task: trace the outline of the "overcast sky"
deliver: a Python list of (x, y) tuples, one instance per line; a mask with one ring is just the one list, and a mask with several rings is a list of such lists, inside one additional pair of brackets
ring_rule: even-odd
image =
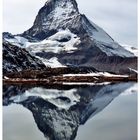
[[(95, 23), (101, 27), (109, 34), (118, 42), (122, 44), (132, 45), (137, 47), (137, 0), (99, 0), (77, 0), (81, 13), (83, 13), (90, 19)], [(21, 33), (26, 30), (32, 26), (36, 15), (37, 15), (38, 11), (44, 4), (47, 0), (3, 0), (3, 31), (7, 31), (12, 33), (13, 34)]]

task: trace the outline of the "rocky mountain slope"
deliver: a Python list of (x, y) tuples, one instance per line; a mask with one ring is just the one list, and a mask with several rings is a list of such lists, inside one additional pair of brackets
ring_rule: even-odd
[(85, 15), (81, 14), (78, 9), (78, 6), (75, 0), (48, 0), (45, 4), (39, 11), (34, 22), (33, 26), (22, 34), (10, 37), (7, 32), (3, 37), (8, 41), (18, 45), (19, 47), (24, 47), (31, 53), (41, 60), (45, 65), (53, 67), (78, 66), (94, 67), (96, 69), (100, 71), (105, 71), (117, 73), (125, 74), (130, 72), (130, 68), (137, 70), (137, 57), (132, 53), (125, 49), (112, 39), (103, 29), (99, 27), (88, 19)]
[(28, 52), (24, 49), (20, 48), (9, 43), (4, 41), (3, 44), (3, 72), (4, 74), (12, 72), (17, 72), (29, 69), (32, 70), (40, 70), (38, 69), (42, 70), (47, 67), (40, 61), (40, 60), (33, 56)]

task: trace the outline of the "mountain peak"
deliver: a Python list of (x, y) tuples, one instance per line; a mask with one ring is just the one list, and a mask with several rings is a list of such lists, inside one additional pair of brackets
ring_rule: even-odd
[(33, 25), (31, 28), (23, 33), (23, 36), (28, 36), (33, 37), (39, 39), (44, 39), (49, 36), (52, 35), (58, 31), (58, 29), (64, 29), (68, 28), (69, 30), (69, 26), (72, 26), (73, 21), (78, 18), (80, 14), (78, 9), (77, 2), (74, 0), (48, 0), (43, 7), (39, 10), (38, 15), (37, 15)]
[[(137, 58), (130, 52), (126, 50), (116, 42), (112, 38), (111, 36), (107, 34), (104, 30), (91, 21), (84, 15), (80, 14), (77, 4), (75, 0), (48, 0), (42, 8), (40, 9), (32, 27), (20, 35), (26, 38), (29, 42), (36, 41), (36, 43), (26, 43), (29, 45), (27, 48), (44, 62), (47, 64), (55, 60), (54, 62), (58, 62), (62, 66), (82, 66), (91, 67), (91, 66), (100, 71), (104, 71), (111, 72), (119, 74), (125, 73), (131, 71), (127, 68), (137, 69), (137, 61), (136, 63)], [(54, 38), (56, 39), (51, 39)], [(77, 42), (78, 39), (78, 44)]]
[(54, 7), (55, 4), (60, 7), (64, 7), (63, 8), (69, 4), (71, 3), (74, 7), (74, 8), (78, 10), (77, 2), (74, 0), (47, 0), (45, 4), (46, 6), (51, 5), (53, 5)]

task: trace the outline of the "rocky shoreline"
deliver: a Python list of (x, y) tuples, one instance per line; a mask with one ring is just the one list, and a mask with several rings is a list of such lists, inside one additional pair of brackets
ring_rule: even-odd
[(83, 83), (95, 83), (112, 82), (126, 82), (133, 81), (137, 82), (137, 77), (131, 76), (126, 77), (122, 76), (113, 77), (103, 76), (69, 76), (65, 77), (61, 76), (52, 76), (54, 77), (50, 77), (45, 79), (33, 79), (17, 78), (13, 78), (3, 79), (3, 83), (6, 84), (37, 84), (54, 85), (63, 85), (63, 83), (80, 83), (78, 82)]
[(13, 72), (6, 74), (4, 74), (3, 79), (4, 84), (11, 83), (18, 84), (22, 83), (27, 84), (49, 84), (47, 85), (61, 84), (61, 86), (64, 82), (67, 83), (94, 83), (113, 82), (124, 82), (133, 81), (137, 81), (137, 73), (135, 72), (125, 75), (118, 75), (113, 73), (103, 72), (97, 71), (96, 69), (84, 67), (76, 67), (78, 68), (72, 67), (66, 68), (47, 68), (44, 70), (28, 70), (17, 72)]

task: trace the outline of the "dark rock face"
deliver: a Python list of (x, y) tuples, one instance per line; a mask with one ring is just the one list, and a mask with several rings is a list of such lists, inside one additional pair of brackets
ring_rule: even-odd
[[(74, 140), (75, 136), (76, 138), (76, 133), (78, 128), (79, 120), (77, 113), (73, 111), (69, 111), (62, 109), (62, 110), (57, 108), (53, 105), (50, 103), (38, 98), (32, 102), (28, 101), (30, 102), (28, 104), (24, 103), (21, 103), (30, 110), (32, 111), (35, 121), (36, 122), (39, 129), (44, 133), (45, 137), (51, 140)], [(35, 105), (35, 106), (33, 105), (34, 103)]]
[(3, 35), (3, 39), (7, 38), (8, 39), (14, 38), (14, 34), (13, 36), (12, 34), (8, 32), (4, 32)]
[[(4, 105), (7, 105), (11, 103), (21, 104), (25, 107), (29, 109), (32, 113), (39, 130), (43, 132), (45, 137), (51, 140), (74, 140), (76, 136), (78, 128), (80, 125), (85, 124), (88, 119), (104, 109), (108, 104), (122, 92), (134, 84), (130, 83), (121, 83), (119, 84), (102, 85), (90, 86), (73, 86), (75, 87), (69, 86), (61, 86), (63, 87), (58, 86), (59, 90), (55, 89), (48, 89), (45, 87), (39, 87), (11, 86), (5, 85), (4, 88), (4, 94), (3, 99)], [(27, 93), (32, 93), (30, 94), (25, 94)], [(27, 91), (26, 93), (24, 92)]]
[(41, 79), (45, 78), (44, 79), (54, 76), (59, 76), (65, 74), (84, 74), (94, 72), (96, 73), (100, 71), (95, 70), (94, 68), (86, 67), (71, 67), (55, 68), (51, 68), (47, 67), (49, 68), (45, 68), (45, 71), (44, 69), (42, 70), (26, 70), (18, 72), (7, 73), (9, 74), (5, 75), (10, 78), (17, 78), (38, 79), (43, 78)]
[[(81, 42), (80, 44), (76, 46), (77, 50), (72, 53), (62, 52), (58, 54), (53, 53), (52, 52), (51, 57), (57, 57), (59, 62), (60, 62), (64, 65), (71, 64), (69, 65), (74, 65), (91, 67), (91, 66), (98, 70), (103, 71), (116, 72), (114, 73), (124, 74), (129, 73), (129, 68), (136, 69), (137, 69), (137, 57), (133, 55), (133, 54), (126, 50), (117, 43), (102, 29), (95, 24), (90, 21), (85, 15), (80, 14), (75, 0), (50, 0), (46, 2), (46, 4), (39, 11), (39, 12), (35, 20), (33, 26), (28, 30), (26, 31), (21, 35), (29, 39), (31, 38), (35, 38), (37, 40), (42, 40), (47, 38), (56, 33), (60, 30), (66, 30), (68, 29), (73, 33), (80, 37)], [(46, 58), (50, 57), (50, 53), (46, 52), (40, 52), (36, 55), (38, 56)], [(60, 40), (66, 42), (65, 37), (64, 40)]]
[[(129, 68), (136, 69), (137, 71), (137, 58), (138, 57), (130, 55), (132, 56), (128, 57), (130, 56), (120, 56), (116, 54), (110, 55), (109, 55), (105, 52), (103, 52), (99, 45), (103, 45), (101, 44), (97, 44), (97, 47), (95, 42), (95, 45), (93, 41), (89, 41), (85, 40), (78, 46), (79, 48), (75, 52), (71, 53), (66, 53), (68, 54), (62, 53), (57, 55), (59, 61), (63, 64), (68, 64), (82, 66), (90, 67), (91, 66), (100, 71), (106, 71), (115, 73), (120, 74), (131, 74), (131, 72)], [(120, 46), (120, 51), (121, 49), (123, 53), (123, 50)], [(107, 49), (106, 51), (108, 52), (111, 51)], [(112, 45), (107, 45), (110, 46)], [(54, 55), (55, 57), (55, 54)]]
[[(41, 40), (54, 34), (60, 29), (66, 29), (66, 28), (75, 30), (77, 28), (74, 26), (78, 26), (79, 23), (77, 22), (80, 20), (80, 16), (78, 11), (77, 4), (75, 0), (50, 0), (46, 2), (44, 6), (40, 9), (38, 14), (34, 22), (34, 25), (28, 30), (23, 33), (23, 36), (29, 38), (27, 37), (32, 37)], [(54, 17), (55, 13), (57, 17)], [(80, 30), (77, 30), (77, 34), (79, 31)], [(60, 15), (63, 14), (63, 17)]]
[(10, 44), (7, 42), (3, 42), (3, 72), (4, 74), (12, 72), (17, 72), (29, 69), (31, 70), (36, 69), (43, 69), (47, 67), (39, 60), (24, 49), (18, 47)]
[[(32, 38), (30, 37), (35, 38), (38, 40), (42, 40), (56, 33), (61, 29), (66, 30), (64, 29), (68, 29), (72, 32), (76, 34), (81, 37), (86, 36), (84, 35), (90, 36), (94, 33), (92, 32), (98, 32), (98, 29), (92, 25), (92, 24), (87, 18), (85, 15), (80, 14), (77, 4), (75, 0), (49, 0), (39, 11), (37, 16), (32, 27), (28, 30), (23, 33), (22, 36)], [(106, 34), (110, 39), (112, 42), (113, 40), (110, 36)], [(104, 30), (103, 32), (105, 33)]]

